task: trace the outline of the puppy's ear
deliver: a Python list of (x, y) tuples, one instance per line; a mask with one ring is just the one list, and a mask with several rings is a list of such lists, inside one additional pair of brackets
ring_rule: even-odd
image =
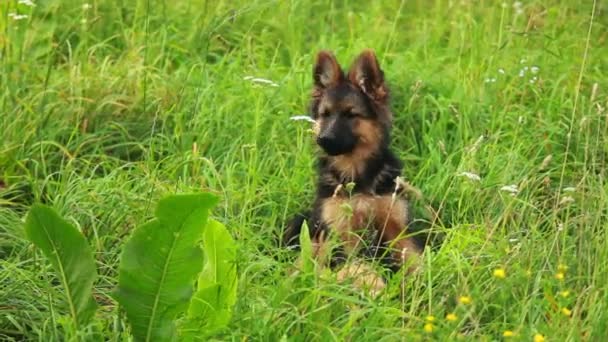
[(345, 78), (342, 70), (336, 59), (332, 53), (328, 51), (320, 51), (317, 56), (315, 65), (313, 69), (313, 76), (315, 87), (321, 90), (336, 85)]
[(348, 77), (351, 83), (358, 87), (359, 89), (373, 100), (382, 103), (386, 103), (388, 100), (388, 88), (384, 81), (384, 74), (380, 67), (376, 57), (372, 50), (365, 50), (357, 57), (348, 74)]

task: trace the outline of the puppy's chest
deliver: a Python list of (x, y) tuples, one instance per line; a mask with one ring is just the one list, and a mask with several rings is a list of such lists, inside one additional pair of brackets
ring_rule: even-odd
[(395, 227), (405, 227), (407, 222), (407, 201), (402, 198), (392, 196), (392, 194), (381, 195), (356, 194), (352, 196), (338, 196), (327, 198), (322, 202), (321, 215), (322, 220), (331, 227), (333, 227), (338, 230), (356, 230), (371, 227), (379, 229), (388, 225)]

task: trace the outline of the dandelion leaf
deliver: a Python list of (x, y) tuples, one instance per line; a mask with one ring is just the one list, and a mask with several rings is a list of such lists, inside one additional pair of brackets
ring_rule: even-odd
[(84, 236), (73, 226), (64, 220), (52, 208), (39, 204), (34, 204), (28, 214), (25, 223), (25, 230), (27, 237), (36, 247), (40, 249), (49, 261), (59, 277), (64, 288), (68, 308), (76, 328), (89, 322), (98, 306), (92, 296), (92, 287), (97, 275), (94, 258), (90, 248)]
[(183, 329), (185, 339), (191, 339), (195, 336), (207, 335), (219, 331), (228, 324), (232, 315), (232, 308), (236, 302), (237, 292), (236, 245), (232, 237), (223, 225), (217, 221), (211, 220), (205, 230), (203, 240), (203, 247), (206, 258), (204, 268), (198, 280), (198, 289), (193, 297), (188, 310), (188, 320)]
[(176, 335), (175, 321), (179, 315), (185, 312), (194, 291), (194, 283), (203, 266), (203, 256), (199, 244), (204, 232), (210, 210), (218, 201), (214, 195), (204, 193), (200, 194), (170, 196), (160, 201), (155, 213), (155, 219), (137, 228), (125, 245), (120, 260), (117, 289), (114, 295), (124, 310), (136, 341), (166, 341), (175, 339)]

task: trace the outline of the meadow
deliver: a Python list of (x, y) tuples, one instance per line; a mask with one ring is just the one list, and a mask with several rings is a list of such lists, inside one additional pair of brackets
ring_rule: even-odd
[[(203, 339), (238, 341), (413, 341), (438, 340), (605, 341), (608, 337), (608, 186), (605, 180), (608, 150), (608, 3), (588, 0), (488, 1), (446, 0), (358, 1), (288, 0), (282, 1), (166, 0), (0, 1), (0, 340), (65, 340), (62, 288), (49, 264), (24, 236), (24, 216), (34, 203), (48, 204), (82, 232), (92, 249), (99, 276), (93, 289), (99, 307), (92, 324), (110, 341), (129, 340), (129, 328), (111, 292), (116, 286), (119, 255), (133, 228), (150, 220), (156, 201), (169, 194), (212, 192), (221, 198), (211, 217), (224, 224), (238, 245), (238, 292), (233, 314), (227, 328)], [(414, 205), (437, 239), (424, 253), (424, 267), (401, 289), (397, 279), (376, 299), (328, 275), (303, 280), (293, 276), (294, 262), (291, 253), (277, 247), (276, 238), (291, 215), (308, 206), (314, 195), (316, 147), (307, 122), (290, 120), (290, 116), (307, 114), (314, 58), (319, 49), (332, 49), (345, 68), (363, 48), (374, 48), (391, 89), (394, 118), (393, 148), (406, 164), (402, 176), (423, 193)], [(87, 340), (85, 332), (69, 337)]]

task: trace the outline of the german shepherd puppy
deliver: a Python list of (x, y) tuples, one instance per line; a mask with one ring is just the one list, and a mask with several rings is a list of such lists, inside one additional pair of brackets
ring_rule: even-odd
[(299, 234), (304, 220), (308, 221), (311, 237), (317, 254), (322, 254), (328, 237), (334, 234), (341, 243), (341, 250), (329, 260), (332, 267), (338, 266), (347, 256), (373, 256), (394, 271), (407, 264), (409, 273), (414, 267), (412, 261), (421, 253), (424, 243), (420, 239), (406, 236), (406, 229), (411, 219), (408, 200), (398, 194), (400, 190), (397, 180), (401, 173), (402, 163), (390, 149), (390, 135), (392, 123), (392, 114), (389, 108), (389, 91), (384, 79), (384, 74), (373, 51), (365, 50), (355, 60), (349, 71), (345, 74), (332, 53), (327, 51), (318, 52), (313, 70), (314, 81), (310, 111), (315, 123), (315, 137), (319, 147), (317, 193), (311, 210), (294, 218), (285, 231), (283, 237), (283, 244), (297, 247)]

